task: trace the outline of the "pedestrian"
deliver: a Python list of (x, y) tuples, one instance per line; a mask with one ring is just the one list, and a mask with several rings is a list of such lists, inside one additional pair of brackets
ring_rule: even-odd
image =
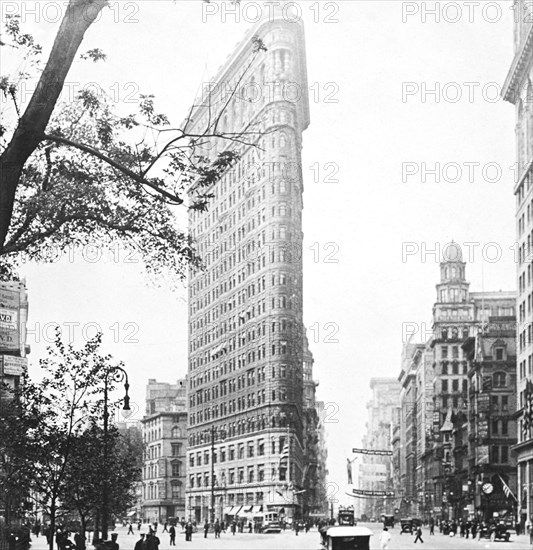
[(171, 547), (172, 545), (176, 546), (175, 545), (176, 530), (174, 526), (175, 525), (171, 525), (169, 531), (170, 539), (170, 543)]
[(429, 526), (429, 536), (434, 535), (434, 520), (430, 519)]
[(133, 535), (134, 534), (133, 527), (132, 523), (130, 521), (128, 531), (127, 533), (128, 535), (131, 534)]
[(236, 531), (236, 523), (234, 519), (231, 524), (231, 531), (233, 536), (235, 535)]
[(137, 528), (139, 532), (141, 528), (141, 526), (142, 524), (140, 520), (139, 520), (137, 524)]
[(248, 526), (248, 531), (250, 535), (252, 532), (253, 526), (251, 521), (249, 521)]
[(420, 526), (418, 526), (415, 532), (416, 532), (416, 536), (414, 540), (414, 543), (416, 543), (419, 539), (422, 544), (424, 542), (421, 537), (422, 535), (422, 531)]
[(146, 549), (144, 550), (159, 550), (160, 539), (156, 536), (155, 532), (154, 532), (150, 534), (149, 535), (146, 540)]
[(215, 521), (214, 528), (215, 538), (220, 538), (221, 527), (218, 519)]
[(145, 534), (143, 533), (140, 534), (140, 538), (136, 543), (134, 549), (135, 550), (145, 550)]
[(207, 536), (209, 529), (209, 522), (206, 520), (204, 524), (204, 538), (207, 538)]
[(391, 536), (389, 532), (387, 527), (384, 527), (379, 539), (380, 547), (381, 550), (386, 550), (388, 549), (388, 545), (391, 539)]
[(119, 550), (119, 545), (117, 541), (118, 537), (118, 533), (112, 533), (111, 536), (111, 541), (109, 541), (106, 545), (106, 550)]
[(185, 526), (185, 540), (188, 541), (192, 541), (193, 526), (190, 520)]
[(221, 524), (221, 531), (225, 533), (226, 533), (226, 525), (225, 521), (222, 521)]
[(299, 522), (295, 521), (294, 528), (296, 536), (298, 536), (299, 532)]
[(166, 532), (168, 532), (168, 522), (165, 522), (164, 525), (163, 533)]

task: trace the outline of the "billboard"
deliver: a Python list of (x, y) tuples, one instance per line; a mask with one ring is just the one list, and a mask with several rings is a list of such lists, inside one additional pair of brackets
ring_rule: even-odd
[(18, 357), (6, 355), (1, 355), (0, 357), (1, 371), (4, 375), (19, 376), (23, 374), (27, 369), (27, 358), (23, 357)]

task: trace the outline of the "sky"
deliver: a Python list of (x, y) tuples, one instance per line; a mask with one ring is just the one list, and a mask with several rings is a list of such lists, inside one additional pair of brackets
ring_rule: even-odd
[[(347, 504), (345, 462), (364, 434), (371, 376), (398, 377), (406, 323), (415, 323), (426, 337), (439, 274), (437, 254), (452, 239), (463, 246), (471, 290), (514, 290), (514, 107), (498, 97), (514, 54), (511, 2), (416, 2), (351, 0), (338, 2), (300, 2), (300, 12), (305, 22), (311, 122), (303, 137), (304, 211), (304, 317), (315, 362), (314, 375), (319, 382), (317, 397), (326, 403), (330, 478), (328, 492)], [(172, 382), (187, 374), (187, 328), (186, 287), (173, 291), (167, 285), (151, 286), (143, 273), (139, 257), (129, 257), (119, 248), (112, 255), (97, 250), (76, 251), (48, 265), (25, 264), (20, 272), (26, 276), (30, 302), (29, 326), (30, 364), (34, 370), (56, 323), (79, 345), (99, 327), (104, 331), (104, 348), (127, 365), (136, 415), (141, 416), (147, 379)], [(109, 56), (104, 64), (76, 61), (68, 77), (69, 91), (97, 82), (117, 99), (117, 108), (132, 112), (141, 93), (154, 93), (159, 109), (179, 124), (203, 82), (213, 76), (249, 27), (256, 12), (267, 9), (263, 2), (245, 2), (232, 16), (227, 4), (217, 4), (209, 13), (200, 1), (159, 1), (113, 2), (87, 33), (80, 51), (99, 47)], [(47, 52), (58, 26), (56, 11), (62, 3), (3, 2), (3, 9), (18, 9)]]

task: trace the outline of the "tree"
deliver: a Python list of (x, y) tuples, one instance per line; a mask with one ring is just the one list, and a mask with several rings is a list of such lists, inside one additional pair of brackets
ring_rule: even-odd
[(108, 445), (109, 451), (107, 464), (104, 464), (102, 449), (103, 431), (101, 425), (93, 424), (73, 441), (72, 458), (67, 466), (64, 485), (64, 496), (62, 500), (62, 508), (67, 511), (75, 510), (79, 514), (82, 531), (84, 537), (88, 518), (101, 516), (100, 509), (102, 502), (102, 473), (106, 468), (110, 477), (113, 481), (110, 488), (110, 513), (117, 515), (123, 515), (133, 502), (135, 482), (140, 480), (144, 447), (140, 434), (132, 429), (121, 432), (113, 425), (108, 432)]
[[(35, 91), (23, 113), (18, 102), (17, 83), (29, 76), (25, 73), (0, 78), (0, 92), (12, 100), (17, 117), (14, 127), (0, 126), (2, 151), (0, 155), (0, 259), (9, 256), (11, 260), (23, 251), (38, 260), (46, 260), (45, 245), (53, 245), (62, 250), (69, 244), (82, 244), (96, 237), (104, 246), (119, 237), (126, 247), (140, 246), (148, 272), (159, 274), (165, 267), (183, 277), (185, 264), (197, 260), (191, 239), (175, 229), (175, 206), (205, 209), (210, 195), (209, 189), (239, 158), (239, 148), (254, 145), (260, 134), (250, 127), (244, 132), (234, 133), (220, 130), (220, 118), (230, 102), (237, 100), (234, 94), (215, 109), (211, 109), (210, 96), (205, 99), (210, 113), (203, 131), (190, 132), (190, 114), (181, 127), (173, 128), (165, 115), (155, 111), (153, 95), (142, 96), (138, 113), (124, 117), (116, 115), (105, 101), (86, 91), (80, 94), (74, 105), (66, 107), (57, 103), (69, 70), (78, 52), (85, 33), (108, 4), (108, 0), (69, 0), (49, 57), (41, 72)], [(19, 49), (38, 71), (41, 49), (32, 36), (22, 32), (17, 17), (9, 17), (0, 47)], [(261, 40), (255, 37), (251, 41), (249, 68), (265, 48)], [(107, 57), (98, 48), (81, 55), (85, 60), (102, 61)], [(225, 143), (225, 149), (217, 154), (206, 153), (206, 144), (214, 141)], [(236, 83), (235, 90), (246, 77), (246, 69)]]
[[(53, 345), (48, 348), (48, 356), (40, 360), (40, 365), (44, 372), (44, 378), (38, 383), (32, 382), (27, 376), (14, 395), (14, 414), (6, 407), (0, 408), (0, 456), (8, 457), (12, 485), (18, 480), (24, 480), (26, 490), (31, 490), (40, 507), (49, 512), (51, 533), (55, 533), (56, 519), (62, 502), (67, 498), (66, 491), (69, 473), (80, 460), (81, 443), (92, 426), (102, 425), (102, 390), (107, 370), (112, 362), (112, 357), (99, 355), (101, 334), (90, 340), (79, 351), (71, 345), (65, 346), (58, 331)], [(50, 550), (53, 546), (53, 539), (50, 543)]]

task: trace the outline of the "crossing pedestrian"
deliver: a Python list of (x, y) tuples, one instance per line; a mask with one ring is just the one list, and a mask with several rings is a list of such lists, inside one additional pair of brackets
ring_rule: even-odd
[(209, 529), (209, 522), (206, 520), (204, 524), (204, 538), (207, 538), (207, 536)]
[(192, 541), (193, 526), (190, 520), (185, 526), (185, 540), (188, 541)]
[(130, 521), (128, 531), (127, 533), (128, 535), (131, 534), (133, 535), (134, 534), (133, 527), (132, 523)]
[(386, 550), (388, 549), (388, 545), (391, 539), (391, 536), (389, 532), (387, 527), (384, 527), (379, 539), (380, 547), (381, 550)]
[(214, 528), (215, 538), (220, 538), (221, 527), (218, 519), (215, 521)]
[(416, 530), (416, 536), (414, 540), (414, 543), (416, 543), (419, 539), (421, 543), (425, 542), (422, 540), (422, 530), (420, 526), (418, 526)]
[(171, 547), (172, 545), (176, 546), (175, 545), (176, 530), (174, 526), (175, 525), (171, 525), (169, 531), (170, 539), (170, 543)]

